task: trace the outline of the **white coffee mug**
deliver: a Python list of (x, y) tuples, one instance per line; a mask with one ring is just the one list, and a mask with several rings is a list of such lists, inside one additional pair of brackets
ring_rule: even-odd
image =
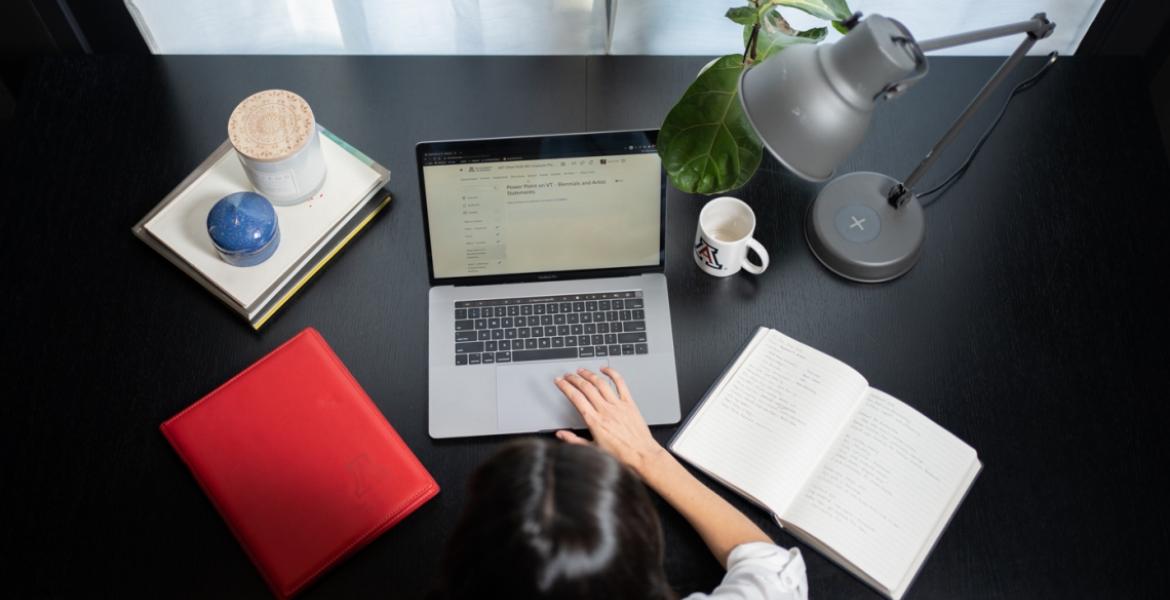
[[(705, 272), (713, 276), (724, 277), (738, 273), (741, 269), (756, 275), (763, 273), (769, 264), (769, 255), (762, 245), (752, 237), (756, 222), (754, 212), (745, 202), (733, 197), (719, 197), (708, 202), (700, 212), (693, 250), (694, 261)], [(747, 259), (748, 249), (754, 250), (762, 263), (756, 264)]]

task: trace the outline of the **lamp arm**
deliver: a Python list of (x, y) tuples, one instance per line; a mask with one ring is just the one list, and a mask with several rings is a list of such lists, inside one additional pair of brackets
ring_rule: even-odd
[(1046, 37), (1050, 34), (1055, 25), (1047, 19), (1045, 13), (1039, 13), (1026, 21), (924, 40), (918, 42), (919, 47), (925, 52), (973, 43), (1026, 32), (1031, 37), (1038, 39)]
[(957, 135), (975, 113), (1022, 60), (1036, 41), (1050, 35), (1055, 26), (1043, 13), (1039, 13), (1030, 20), (1023, 22), (937, 38), (917, 43), (923, 51), (955, 46), (1020, 33), (1027, 33), (1026, 37), (1011, 55), (1006, 59), (973, 99), (905, 180), (891, 188), (887, 198), (893, 208), (901, 208), (913, 195), (912, 190), (937, 159), (941, 152)]

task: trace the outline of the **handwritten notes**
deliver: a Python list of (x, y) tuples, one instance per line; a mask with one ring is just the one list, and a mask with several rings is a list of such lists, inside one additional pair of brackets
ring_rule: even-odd
[(880, 583), (894, 589), (908, 574), (950, 506), (976, 459), (974, 450), (908, 406), (881, 392), (872, 389), (810, 480), (782, 518), (803, 529), (844, 555)]
[(894, 599), (901, 597), (981, 466), (972, 448), (903, 402), (870, 387), (860, 374), (837, 360), (772, 330), (761, 328), (709, 394), (670, 447), (676, 454), (773, 512), (789, 529)]
[(761, 330), (671, 447), (676, 453), (753, 498), (777, 514), (784, 511), (829, 447), (864, 393), (867, 383), (858, 373), (837, 360), (772, 330)]

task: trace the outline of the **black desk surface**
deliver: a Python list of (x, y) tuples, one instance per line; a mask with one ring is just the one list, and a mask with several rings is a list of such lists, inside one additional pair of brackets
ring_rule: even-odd
[[(503, 439), (433, 441), (426, 436), (426, 264), (412, 146), (418, 140), (654, 127), (701, 66), (704, 58), (106, 57), (45, 61), (35, 68), (2, 147), (0, 236), (3, 264), (2, 492), (5, 587), (20, 595), (268, 597), (257, 573), (156, 426), (307, 325), (317, 327), (444, 488), (439, 497), (318, 582), (303, 597), (417, 597), (427, 589), (463, 498), (466, 477)], [(1019, 97), (964, 179), (928, 211), (925, 255), (915, 270), (893, 283), (866, 287), (834, 277), (816, 263), (803, 241), (801, 218), (817, 187), (786, 173), (771, 159), (739, 196), (754, 206), (773, 263), (764, 276), (719, 280), (700, 274), (687, 253), (702, 198), (670, 191), (667, 267), (684, 415), (755, 327), (767, 324), (840, 358), (976, 447), (986, 467), (909, 594), (910, 598), (1155, 596), (1169, 588), (1167, 488), (1170, 303), (1164, 287), (1170, 181), (1138, 62), (1062, 59), (1037, 87)], [(248, 93), (271, 86), (295, 89), (309, 100), (321, 122), (392, 170), (393, 206), (259, 334), (129, 233), (131, 226), (223, 140), (229, 111)], [(939, 58), (922, 84), (878, 113), (866, 141), (841, 172), (864, 169), (903, 177), (993, 71), (999, 60)], [(722, 571), (681, 517), (659, 501), (668, 549), (667, 573), (682, 593), (713, 588)], [(840, 568), (807, 550), (811, 590), (817, 598), (877, 597)], [(928, 185), (953, 169), (995, 111), (985, 110), (927, 178)], [(718, 487), (786, 546), (795, 542), (759, 510)], [(1032, 58), (1012, 78), (1023, 79), (1040, 64)]]

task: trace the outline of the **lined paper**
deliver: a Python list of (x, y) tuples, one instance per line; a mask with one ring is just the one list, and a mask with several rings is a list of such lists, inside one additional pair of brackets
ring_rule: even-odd
[(861, 375), (840, 361), (770, 329), (761, 329), (748, 347), (692, 418), (671, 447), (676, 454), (752, 498), (774, 512), (782, 514), (796, 496), (864, 395), (868, 384)]
[(889, 590), (898, 589), (920, 560), (925, 544), (935, 536), (941, 522), (954, 510), (956, 493), (970, 483), (971, 471), (977, 461), (975, 450), (904, 403), (878, 390), (871, 390), (804, 489), (781, 517), (833, 548)]

